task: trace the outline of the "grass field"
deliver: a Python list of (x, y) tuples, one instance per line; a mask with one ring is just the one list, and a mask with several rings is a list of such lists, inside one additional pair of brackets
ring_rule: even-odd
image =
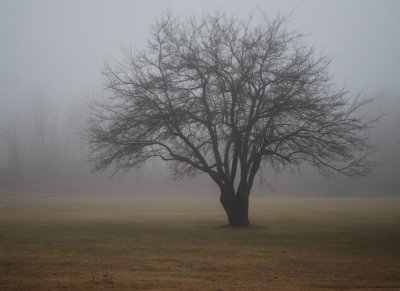
[(122, 195), (47, 195), (12, 193), (1, 193), (0, 198), (0, 290), (236, 290), (400, 290), (400, 199), (276, 199), (255, 197), (251, 201), (251, 226), (247, 229), (233, 229), (224, 227), (225, 217), (216, 197), (167, 197), (151, 196), (144, 198)]

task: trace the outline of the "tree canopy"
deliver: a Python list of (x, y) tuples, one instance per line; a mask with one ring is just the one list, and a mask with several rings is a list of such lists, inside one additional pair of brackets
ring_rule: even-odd
[(372, 164), (366, 159), (369, 150), (367, 130), (373, 122), (366, 120), (356, 111), (368, 101), (360, 98), (351, 98), (345, 88), (337, 88), (328, 70), (330, 58), (316, 54), (313, 47), (307, 45), (302, 34), (286, 29), (287, 18), (278, 17), (257, 22), (251, 18), (244, 20), (222, 14), (208, 14), (199, 18), (194, 17), (184, 20), (166, 14), (153, 25), (146, 50), (124, 50), (124, 59), (105, 66), (104, 74), (106, 85), (112, 95), (111, 102), (94, 105), (90, 136), (96, 170), (104, 169), (112, 165), (119, 169), (129, 170), (142, 165), (150, 158), (159, 158), (168, 162), (177, 176), (194, 174), (201, 172), (208, 174), (221, 190), (220, 200), (227, 213), (230, 225), (248, 226), (248, 200), (255, 177), (263, 162), (278, 166), (306, 162), (325, 174), (338, 173), (353, 177), (364, 176), (370, 169)]

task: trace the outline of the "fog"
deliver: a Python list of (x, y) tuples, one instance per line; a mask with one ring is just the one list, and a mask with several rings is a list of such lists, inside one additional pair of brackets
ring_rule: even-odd
[(260, 16), (259, 10), (268, 15), (291, 14), (289, 28), (306, 34), (306, 39), (317, 51), (332, 57), (330, 71), (338, 87), (345, 86), (355, 96), (360, 92), (374, 100), (366, 110), (371, 117), (384, 115), (371, 133), (371, 142), (379, 147), (371, 158), (379, 163), (371, 176), (357, 180), (341, 177), (323, 177), (307, 166), (276, 173), (267, 167), (254, 185), (253, 194), (276, 196), (399, 196), (400, 182), (400, 86), (398, 70), (400, 63), (400, 1), (389, 1), (245, 1), (88, 1), (12, 1), (2, 0), (0, 6), (0, 191), (76, 193), (83, 192), (123, 192), (137, 194), (182, 194), (217, 195), (217, 190), (207, 176), (174, 180), (167, 166), (158, 160), (148, 163), (141, 169), (127, 173), (118, 173), (112, 177), (113, 169), (102, 173), (92, 173), (92, 165), (88, 161), (90, 154), (87, 142), (88, 103), (94, 100), (105, 100), (110, 94), (104, 87), (101, 71), (105, 62), (121, 58), (121, 47), (144, 48), (151, 25), (162, 12), (169, 11), (174, 15), (185, 17), (220, 10), (244, 18), (252, 14)]

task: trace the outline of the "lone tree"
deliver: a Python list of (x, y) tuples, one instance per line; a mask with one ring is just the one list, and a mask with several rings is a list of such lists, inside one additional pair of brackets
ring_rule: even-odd
[(337, 172), (353, 177), (364, 176), (371, 166), (365, 157), (369, 151), (366, 132), (372, 123), (365, 120), (355, 111), (366, 102), (354, 98), (351, 102), (345, 89), (336, 89), (328, 72), (329, 59), (325, 56), (316, 56), (313, 48), (306, 45), (301, 34), (289, 31), (285, 27), (286, 19), (278, 17), (271, 20), (267, 18), (260, 24), (220, 14), (210, 14), (200, 18), (193, 17), (184, 21), (167, 15), (156, 22), (152, 29), (146, 50), (140, 51), (123, 50), (124, 60), (105, 67), (104, 74), (107, 87), (112, 93), (112, 101), (95, 105), (90, 130), (90, 138), (96, 170), (102, 170), (113, 164), (117, 169), (129, 170), (140, 166), (153, 157), (168, 161), (177, 176), (194, 174), (201, 172), (207, 173), (220, 189), (220, 201), (226, 212), (230, 226), (248, 226), (249, 197), (256, 174), (264, 164), (279, 165), (295, 165), (304, 160), (325, 174)]

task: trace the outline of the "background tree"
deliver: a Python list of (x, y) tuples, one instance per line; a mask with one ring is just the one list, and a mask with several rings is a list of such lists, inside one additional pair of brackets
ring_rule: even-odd
[(5, 144), (7, 149), (6, 154), (7, 152), (7, 168), (10, 173), (14, 175), (21, 175), (20, 146), (20, 142), (18, 138), (17, 132), (17, 128), (15, 123), (9, 123), (7, 127), (4, 125), (0, 124), (0, 141), (4, 141), (0, 144)]
[(302, 161), (308, 162), (324, 174), (337, 172), (353, 177), (364, 176), (372, 165), (365, 159), (369, 149), (365, 130), (372, 124), (356, 114), (356, 110), (366, 102), (356, 99), (351, 102), (345, 89), (336, 89), (328, 72), (329, 58), (316, 56), (312, 47), (307, 46), (302, 35), (285, 29), (286, 19), (278, 17), (271, 20), (265, 17), (262, 23), (256, 24), (250, 19), (246, 21), (220, 14), (211, 14), (198, 19), (194, 17), (184, 21), (168, 15), (157, 21), (152, 30), (147, 49), (143, 51), (124, 50), (124, 60), (106, 66), (104, 73), (107, 86), (112, 94), (112, 102), (94, 105), (90, 136), (96, 170), (100, 170), (112, 165), (127, 170), (140, 166), (150, 158), (160, 158), (169, 163), (177, 176), (205, 172), (219, 186), (221, 202), (231, 226), (247, 226), (249, 222), (248, 216), (249, 196), (256, 175), (264, 161), (273, 165), (297, 164)]

